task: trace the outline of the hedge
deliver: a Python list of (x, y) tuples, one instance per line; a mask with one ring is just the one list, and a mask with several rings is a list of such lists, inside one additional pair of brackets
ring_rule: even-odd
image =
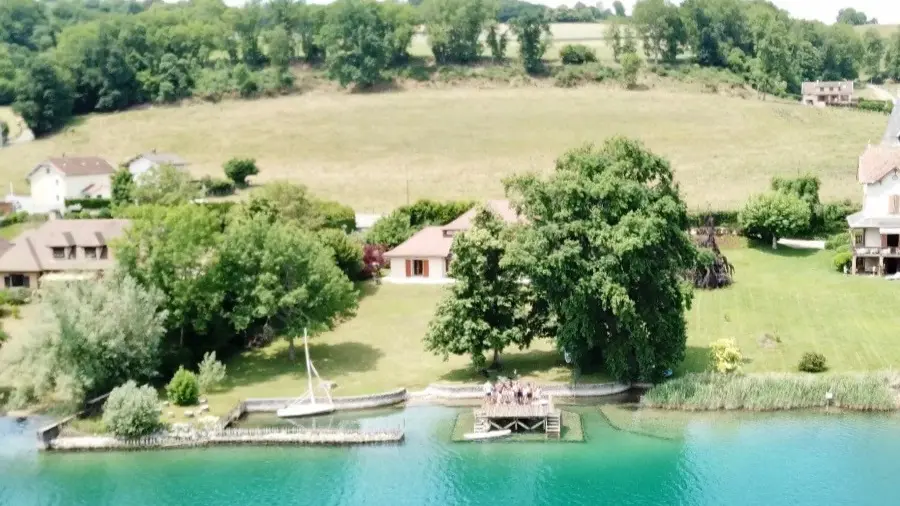
[(96, 198), (85, 198), (83, 199), (66, 199), (65, 203), (66, 207), (79, 206), (83, 209), (103, 209), (110, 208), (112, 203), (110, 199)]
[(894, 105), (891, 101), (863, 99), (859, 99), (858, 108), (861, 110), (876, 112), (880, 112), (885, 114), (889, 114), (892, 112)]

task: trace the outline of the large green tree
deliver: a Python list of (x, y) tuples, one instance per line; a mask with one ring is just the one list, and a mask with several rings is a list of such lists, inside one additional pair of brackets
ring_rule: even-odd
[(882, 71), (882, 62), (884, 58), (887, 44), (885, 40), (876, 29), (870, 28), (865, 33), (863, 37), (864, 51), (865, 49), (864, 60), (864, 69), (870, 79), (881, 75)]
[(15, 83), (15, 100), (13, 104), (14, 111), (21, 116), (30, 129), (38, 136), (52, 132), (64, 126), (71, 116), (73, 108), (73, 91), (70, 85), (61, 72), (49, 58), (44, 56), (37, 56), (29, 62), (26, 67), (18, 76)]
[(146, 287), (158, 290), (165, 295), (167, 339), (164, 350), (167, 366), (180, 362), (194, 363), (204, 352), (219, 349), (231, 339), (232, 335), (221, 331), (222, 307), (229, 281), (220, 276), (218, 252), (222, 233), (222, 218), (204, 205), (184, 204), (172, 207), (144, 205), (125, 214), (132, 220), (123, 237), (114, 244), (116, 259), (123, 270)]
[(476, 367), (483, 368), (486, 362), (485, 353), (493, 351), (493, 365), (499, 368), (501, 352), (507, 347), (516, 346), (520, 349), (528, 347), (534, 338), (551, 335), (547, 323), (550, 319), (545, 307), (539, 307), (529, 284), (523, 282), (522, 272), (517, 266), (505, 260), (510, 237), (502, 221), (489, 210), (481, 208), (475, 218), (473, 228), (456, 236), (453, 243), (454, 256), (450, 268), (450, 274), (455, 281), (438, 306), (424, 340), (426, 349), (446, 358), (450, 355), (469, 355)]
[(139, 204), (156, 204), (169, 206), (187, 203), (200, 196), (200, 187), (192, 181), (190, 174), (185, 171), (171, 165), (161, 165), (152, 168), (141, 174), (136, 179), (135, 184), (131, 192), (133, 199)]
[(643, 41), (643, 46), (646, 56), (657, 61), (675, 62), (686, 41), (687, 34), (678, 7), (667, 0), (640, 0), (635, 4), (632, 14), (632, 18)]
[(495, 19), (498, 6), (490, 0), (426, 0), (423, 5), (426, 30), (435, 59), (440, 63), (469, 63), (477, 61), (481, 57), (482, 48), (481, 35)]
[(809, 226), (812, 215), (809, 203), (793, 192), (786, 190), (780, 190), (751, 197), (739, 214), (739, 222), (741, 227), (747, 235), (758, 237), (766, 241), (770, 241), (773, 249), (777, 247), (777, 240), (806, 230)]
[(165, 313), (163, 295), (157, 290), (141, 286), (137, 281), (118, 272), (112, 272), (99, 281), (64, 283), (43, 283), (40, 300), (40, 319), (31, 336), (19, 336), (5, 345), (0, 352), (0, 382), (12, 388), (12, 403), (19, 405), (34, 401), (50, 400), (78, 403), (88, 395), (100, 394), (127, 379), (149, 379), (156, 373), (160, 358), (160, 342), (164, 332)]
[(325, 48), (327, 69), (330, 78), (336, 80), (343, 86), (353, 84), (363, 87), (368, 87), (381, 80), (395, 50), (390, 37), (388, 26), (383, 18), (380, 6), (373, 0), (338, 0), (328, 9), (324, 23), (319, 33), (320, 44)]
[(586, 146), (569, 151), (559, 158), (551, 175), (525, 174), (507, 180), (507, 189), (530, 224), (518, 234), (510, 258), (523, 269), (538, 299), (546, 302), (557, 323), (556, 345), (580, 366), (600, 365), (612, 376), (623, 381), (660, 379), (668, 369), (674, 368), (684, 357), (686, 337), (685, 311), (691, 300), (691, 289), (681, 275), (694, 264), (696, 251), (687, 235), (687, 212), (668, 162), (650, 152), (637, 141), (613, 137), (600, 148)]
[(294, 360), (294, 338), (307, 329), (313, 333), (329, 328), (340, 318), (356, 308), (357, 298), (353, 285), (335, 264), (333, 252), (311, 232), (298, 228), (294, 224), (277, 221), (273, 222), (260, 215), (245, 214), (237, 216), (229, 223), (222, 242), (220, 271), (228, 278), (228, 295), (224, 306), (229, 309), (228, 317), (236, 331), (243, 331), (261, 320), (288, 338), (290, 359)]
[(527, 13), (522, 16), (511, 20), (511, 27), (517, 38), (519, 45), (519, 54), (525, 70), (531, 74), (542, 70), (543, 66), (542, 58), (550, 44), (552, 36), (549, 23), (543, 13)]

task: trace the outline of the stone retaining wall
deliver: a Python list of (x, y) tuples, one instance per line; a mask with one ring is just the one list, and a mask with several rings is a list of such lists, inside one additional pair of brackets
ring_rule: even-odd
[[(407, 391), (404, 387), (396, 390), (378, 394), (357, 396), (337, 397), (331, 398), (336, 410), (370, 409), (398, 404), (404, 402), (407, 397)], [(295, 401), (297, 398), (251, 398), (243, 401), (244, 413), (265, 412), (274, 412)]]
[[(631, 389), (631, 385), (616, 383), (604, 383), (600, 384), (537, 384), (544, 393), (556, 397), (597, 397), (615, 395), (627, 392)], [(445, 399), (473, 399), (480, 398), (484, 395), (481, 385), (461, 385), (431, 384), (424, 390), (424, 394), (429, 397)]]

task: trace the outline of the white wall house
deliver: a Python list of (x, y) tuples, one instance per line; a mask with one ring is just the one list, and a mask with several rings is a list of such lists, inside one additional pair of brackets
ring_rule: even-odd
[(863, 186), (863, 210), (847, 217), (853, 243), (852, 274), (863, 273), (880, 275), (900, 273), (900, 100), (895, 105), (882, 142), (878, 145), (869, 145), (859, 159), (858, 172), (858, 180)]
[(184, 159), (177, 155), (172, 153), (163, 153), (153, 150), (150, 152), (140, 154), (128, 160), (125, 164), (135, 179), (149, 170), (162, 165), (170, 165), (180, 169), (186, 168), (188, 164)]
[(52, 211), (65, 211), (65, 199), (100, 198), (111, 198), (111, 177), (115, 170), (108, 162), (98, 157), (63, 156), (49, 159), (40, 163), (29, 172), (27, 179), (30, 185), (32, 206), (33, 212), (44, 213)]
[[(390, 275), (385, 281), (397, 283), (445, 283), (453, 281), (448, 276), (449, 268), (452, 257), (451, 251), (454, 234), (470, 229), (477, 211), (473, 208), (446, 225), (426, 227), (401, 244), (383, 255), (390, 261)], [(491, 200), (484, 205), (506, 222), (511, 223), (518, 221), (517, 215), (507, 200)]]

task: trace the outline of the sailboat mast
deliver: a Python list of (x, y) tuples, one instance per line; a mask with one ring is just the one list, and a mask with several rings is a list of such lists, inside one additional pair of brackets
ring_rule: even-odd
[(307, 330), (308, 329), (304, 328), (304, 333), (303, 337), (304, 341), (304, 348), (306, 365), (308, 384), (308, 390), (312, 404), (316, 404), (315, 396), (312, 385), (311, 364), (308, 349), (308, 341)]

